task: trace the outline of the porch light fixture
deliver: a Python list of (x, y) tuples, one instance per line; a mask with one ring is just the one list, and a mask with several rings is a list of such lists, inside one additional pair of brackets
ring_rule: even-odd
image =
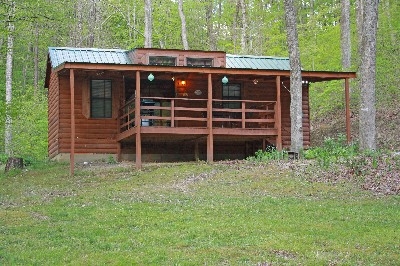
[(222, 79), (222, 83), (224, 84), (228, 83), (229, 80), (228, 79), (225, 75)]
[(154, 76), (151, 72), (148, 76), (148, 79), (150, 82), (154, 80)]
[(254, 79), (253, 82), (254, 84), (258, 84), (258, 80), (256, 79)]
[(179, 82), (179, 86), (182, 87), (186, 87), (186, 80), (180, 80)]

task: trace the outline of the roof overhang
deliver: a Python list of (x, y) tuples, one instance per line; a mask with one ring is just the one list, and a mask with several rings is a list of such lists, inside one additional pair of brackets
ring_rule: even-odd
[[(63, 69), (89, 70), (96, 71), (137, 71), (156, 72), (183, 73), (216, 74), (225, 75), (244, 75), (264, 77), (278, 76), (290, 78), (290, 70), (275, 70), (253, 69), (223, 68), (217, 68), (213, 67), (205, 68), (181, 66), (160, 66), (148, 65), (104, 64), (80, 63), (67, 63), (62, 64), (52, 71), (59, 71)], [(301, 71), (302, 79), (311, 82), (321, 82), (326, 81), (347, 79), (356, 78), (356, 72), (343, 72), (321, 71)]]

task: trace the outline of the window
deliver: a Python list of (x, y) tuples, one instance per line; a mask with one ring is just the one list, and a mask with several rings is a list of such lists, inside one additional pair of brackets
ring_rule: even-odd
[[(241, 88), (240, 84), (223, 84), (222, 99), (225, 100), (241, 100)], [(241, 108), (241, 103), (239, 102), (223, 102), (223, 108), (233, 108), (231, 109)]]
[(112, 118), (112, 85), (111, 80), (91, 80), (90, 91), (90, 116), (93, 118)]
[(165, 56), (150, 56), (149, 59), (149, 65), (157, 65), (172, 66), (176, 66), (176, 59), (175, 57)]
[(187, 66), (200, 67), (212, 67), (213, 65), (213, 59), (211, 58), (187, 58)]

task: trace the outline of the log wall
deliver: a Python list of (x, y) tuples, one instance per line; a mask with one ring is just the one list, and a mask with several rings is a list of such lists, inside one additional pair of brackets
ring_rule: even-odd
[[(87, 118), (87, 110), (85, 110), (83, 103), (87, 103), (87, 98), (90, 94), (90, 76), (75, 75), (75, 130), (76, 134), (75, 147), (75, 153), (116, 154), (118, 146), (115, 139), (118, 132), (117, 125), (119, 95), (122, 90), (122, 79), (112, 79), (113, 114), (113, 118), (101, 119), (97, 119)], [(59, 83), (59, 110), (58, 153), (69, 153), (71, 140), (70, 98), (69, 76), (60, 76)], [(109, 79), (106, 77), (101, 77), (101, 79)]]
[(52, 72), (50, 76), (49, 86), (48, 90), (48, 155), (50, 159), (55, 157), (59, 152), (59, 140), (58, 142), (59, 134), (59, 82), (57, 73)]

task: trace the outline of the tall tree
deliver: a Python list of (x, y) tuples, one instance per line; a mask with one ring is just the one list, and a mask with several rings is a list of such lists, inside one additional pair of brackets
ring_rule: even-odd
[(12, 85), (13, 63), (14, 36), (14, 32), (15, 26), (14, 28), (15, 16), (15, 2), (11, 0), (7, 2), (8, 6), (7, 22), (8, 26), (7, 41), (6, 64), (6, 107), (5, 130), (5, 142), (4, 146), (5, 148), (5, 152), (8, 156), (12, 156), (13, 151), (12, 148), (12, 118), (11, 114), (12, 92)]
[(75, 47), (79, 47), (82, 46), (83, 38), (83, 4), (81, 0), (77, 0), (75, 4), (74, 12), (74, 16), (75, 22), (73, 26), (74, 27), (71, 27), (70, 41), (71, 45)]
[(360, 73), (360, 83), (361, 95), (359, 128), (360, 148), (363, 150), (376, 150), (376, 123), (375, 119), (376, 115), (375, 98), (376, 66), (376, 41), (378, 18), (378, 0), (364, 0), (362, 26), (361, 58)]
[(186, 23), (186, 19), (183, 10), (183, 0), (179, 0), (178, 2), (179, 16), (180, 14), (181, 24), (181, 33), (182, 41), (184, 49), (185, 50), (189, 50), (189, 46), (187, 38)]
[(216, 35), (214, 32), (213, 13), (214, 6), (213, 5), (213, 1), (208, 1), (206, 8), (206, 17), (207, 33), (207, 37), (209, 41), (209, 49), (213, 51), (213, 50), (217, 50), (216, 47), (216, 43), (217, 43), (216, 39)]
[(244, 53), (247, 51), (247, 44), (246, 46), (247, 40), (247, 33), (248, 35), (247, 28), (248, 28), (247, 21), (246, 16), (247, 18), (246, 11), (246, 7), (245, 0), (239, 0), (239, 2), (241, 10), (242, 25), (241, 38), (241, 52)]
[(93, 47), (95, 43), (96, 38), (97, 29), (96, 31), (97, 27), (101, 22), (99, 21), (100, 13), (99, 0), (91, 0), (89, 3), (89, 11), (87, 20), (88, 22), (88, 34), (87, 43), (88, 47)]
[(356, 0), (355, 4), (356, 12), (356, 22), (357, 32), (358, 48), (358, 52), (361, 56), (362, 50), (361, 52), (362, 47), (363, 29), (362, 24), (363, 26), (364, 12), (364, 7), (365, 3), (364, 0)]
[(291, 128), (291, 150), (294, 152), (299, 152), (303, 147), (302, 111), (302, 82), (301, 71), (300, 52), (299, 48), (296, 18), (297, 17), (294, 5), (293, 0), (284, 0), (285, 12), (285, 18), (287, 34), (287, 43), (289, 52), (290, 68), (291, 68), (290, 75), (290, 87), (291, 101), (290, 106)]
[(350, 25), (350, 0), (342, 0), (341, 3), (341, 21), (340, 19), (341, 27), (341, 39), (342, 61), (342, 67), (344, 70), (348, 70), (350, 68), (351, 64), (351, 46)]
[(150, 0), (144, 0), (145, 2), (145, 7), (144, 5), (145, 13), (145, 28), (144, 32), (145, 40), (144, 47), (147, 48), (151, 48), (152, 46), (152, 1)]

